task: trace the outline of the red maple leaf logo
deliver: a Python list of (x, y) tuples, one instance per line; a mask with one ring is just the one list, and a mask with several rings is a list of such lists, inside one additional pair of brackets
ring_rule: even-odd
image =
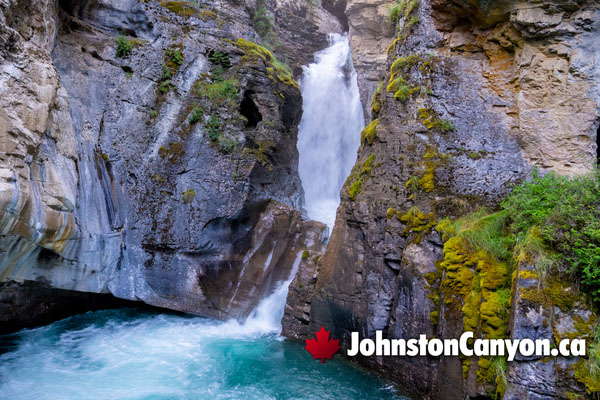
[(316, 332), (316, 339), (306, 339), (306, 348), (311, 355), (313, 355), (313, 359), (321, 359), (321, 363), (324, 363), (326, 358), (328, 359), (332, 359), (332, 357), (340, 348), (339, 344), (339, 340), (329, 340), (330, 331), (325, 330), (324, 326), (322, 326), (320, 331)]

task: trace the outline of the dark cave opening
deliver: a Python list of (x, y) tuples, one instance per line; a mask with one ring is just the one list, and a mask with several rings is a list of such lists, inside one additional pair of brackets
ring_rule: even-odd
[(38, 255), (38, 259), (37, 257), (38, 262), (49, 262), (60, 258), (60, 255), (59, 255), (53, 251), (42, 247), (39, 252)]
[(255, 93), (249, 90), (244, 93), (243, 99), (240, 105), (240, 113), (247, 119), (246, 126), (248, 128), (254, 128), (263, 118), (258, 108), (255, 103), (252, 99), (251, 95)]

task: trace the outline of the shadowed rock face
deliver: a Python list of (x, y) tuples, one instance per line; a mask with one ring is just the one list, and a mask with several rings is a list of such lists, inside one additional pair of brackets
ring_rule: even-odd
[[(296, 131), (302, 113), (300, 90), (275, 78), (262, 60), (250, 60), (234, 42), (239, 38), (261, 41), (250, 26), (250, 3), (221, 1), (204, 4), (190, 16), (176, 9), (172, 11), (155, 1), (11, 1), (0, 3), (0, 144), (0, 281), (37, 281), (51, 288), (109, 294), (162, 307), (218, 318), (243, 317), (282, 280), (288, 278), (297, 255), (306, 249), (319, 250), (324, 225), (303, 220), (300, 212), (303, 195), (297, 171)], [(317, 24), (299, 15), (293, 32), (281, 30), (282, 51), (299, 55), (289, 63), (299, 62), (327, 43)], [(219, 66), (213, 55), (226, 54), (224, 77), (238, 89), (211, 97), (206, 94)], [(132, 47), (126, 58), (116, 56), (118, 34), (126, 36)], [(291, 11), (282, 6), (278, 10), (292, 26)], [(288, 49), (297, 36), (315, 39), (293, 44), (295, 51)], [(199, 120), (191, 123), (191, 113), (200, 109)]]
[[(394, 42), (394, 31), (386, 20), (388, 5), (378, 1), (348, 0), (344, 7), (350, 28), (353, 53), (366, 114), (379, 123), (364, 138), (353, 174), (346, 182), (331, 239), (324, 254), (315, 253), (301, 264), (296, 280), (292, 282), (284, 319), (284, 335), (305, 340), (323, 325), (346, 347), (350, 345), (350, 332), (358, 331), (362, 337), (374, 337), (375, 330), (382, 330), (387, 338), (415, 338), (422, 334), (443, 338), (458, 338), (464, 330), (462, 304), (425, 279), (439, 272), (444, 243), (434, 226), (445, 217), (457, 218), (485, 205), (493, 210), (509, 191), (511, 185), (524, 179), (534, 166), (567, 175), (590, 171), (596, 160), (596, 137), (600, 119), (600, 103), (597, 65), (600, 7), (597, 2), (566, 2), (558, 1), (518, 2), (420, 1), (410, 16), (402, 15), (396, 28), (402, 39)], [(477, 379), (478, 360), (474, 358), (463, 376), (463, 362), (458, 358), (370, 358), (357, 361), (413, 390), (417, 396), (435, 399), (488, 398), (496, 387)], [(569, 392), (585, 396), (585, 387), (574, 378), (572, 361), (559, 358), (547, 364), (540, 360), (520, 360), (508, 366), (506, 398), (515, 399), (566, 398)], [(593, 310), (584, 297), (568, 311), (522, 300), (521, 289), (539, 283), (514, 280), (509, 336), (554, 339), (557, 330), (572, 331), (573, 321), (594, 321)], [(573, 282), (564, 282), (562, 291), (577, 291)], [(330, 2), (332, 8), (341, 8), (340, 2)], [(558, 315), (563, 321), (557, 325), (555, 319)]]

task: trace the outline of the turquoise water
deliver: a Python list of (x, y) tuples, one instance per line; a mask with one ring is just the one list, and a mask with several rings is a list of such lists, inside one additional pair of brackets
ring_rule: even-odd
[(0, 398), (9, 399), (301, 399), (401, 399), (393, 387), (374, 376), (356, 368), (338, 356), (324, 364), (312, 359), (301, 344), (283, 340), (277, 333), (235, 322), (217, 322), (200, 318), (155, 313), (132, 309), (93, 312), (76, 316), (39, 328), (0, 337), (1, 350), (5, 353), (0, 355)]

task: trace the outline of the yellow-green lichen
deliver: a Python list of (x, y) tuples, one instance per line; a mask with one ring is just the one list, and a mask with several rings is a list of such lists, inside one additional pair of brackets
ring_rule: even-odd
[(270, 159), (271, 154), (276, 145), (273, 141), (263, 140), (259, 140), (254, 143), (258, 146), (255, 148), (244, 148), (242, 153), (251, 155), (264, 167), (268, 167), (271, 171), (272, 165)]
[(265, 64), (268, 73), (271, 80), (280, 82), (294, 87), (299, 89), (299, 85), (293, 77), (291, 69), (286, 65), (281, 62), (265, 47), (241, 38), (236, 42), (232, 42), (245, 52), (244, 61), (255, 62), (262, 60)]
[(414, 86), (402, 85), (394, 94), (395, 99), (403, 102), (407, 101), (410, 97), (417, 93), (421, 92), (421, 86)]
[(403, 38), (401, 35), (395, 39), (388, 47), (386, 51), (387, 56), (389, 57), (395, 50), (397, 46), (403, 39)]
[[(442, 221), (436, 226), (436, 230), (441, 234), (444, 240), (443, 258), (439, 264), (444, 273), (442, 283), (443, 293), (449, 306), (455, 303), (447, 301), (449, 297), (454, 296), (461, 300), (464, 330), (474, 332), (490, 339), (506, 338), (507, 333), (511, 292), (509, 286), (510, 271), (508, 265), (484, 249), (488, 245), (478, 240), (497, 220), (479, 216), (454, 223), (447, 219)], [(479, 381), (495, 385), (497, 393), (502, 393), (505, 389), (505, 380), (502, 371), (493, 363), (497, 361), (486, 358), (479, 358), (477, 373)], [(463, 358), (463, 376), (467, 378), (471, 364), (470, 359)]]
[(438, 132), (445, 133), (456, 130), (456, 127), (448, 120), (439, 118), (434, 110), (427, 108), (419, 108), (418, 113), (418, 118), (422, 123), (428, 130), (437, 130)]
[[(585, 385), (586, 390), (588, 394), (591, 394), (600, 392), (600, 372), (592, 373), (589, 363), (585, 360), (581, 359), (573, 367), (575, 378), (581, 383)], [(598, 369), (596, 366), (596, 372)]]
[(369, 124), (365, 127), (361, 133), (361, 141), (363, 144), (367, 144), (372, 145), (373, 142), (376, 136), (376, 132), (378, 124), (378, 119), (375, 119)]
[(193, 201), (196, 195), (195, 190), (191, 189), (187, 190), (182, 193), (182, 201), (186, 204), (191, 204)]
[(389, 93), (393, 93), (400, 89), (401, 86), (405, 84), (405, 80), (402, 76), (398, 76), (389, 82), (387, 86), (386, 91)]
[(217, 19), (217, 13), (211, 10), (203, 9), (198, 8), (198, 3), (191, 1), (161, 1), (160, 4), (171, 12), (179, 16), (184, 17), (190, 17), (195, 16), (200, 18), (205, 21)]
[(362, 185), (364, 181), (370, 176), (373, 166), (375, 155), (371, 154), (358, 169), (356, 165), (347, 180), (349, 183), (349, 187), (348, 191), (350, 200), (355, 200), (356, 196), (362, 192)]
[(404, 235), (407, 236), (412, 233), (418, 234), (414, 242), (419, 243), (423, 232), (429, 231), (435, 224), (435, 216), (433, 212), (425, 214), (417, 207), (413, 207), (403, 214), (398, 213), (397, 218), (405, 224)]
[(435, 186), (435, 172), (438, 164), (433, 161), (427, 161), (425, 165), (426, 165), (426, 169), (423, 178), (419, 179), (418, 184), (421, 189), (426, 192), (430, 192), (434, 190)]
[(405, 57), (398, 57), (392, 64), (390, 70), (391, 78), (390, 76), (390, 81), (394, 80), (399, 72), (405, 71), (418, 63), (422, 58), (418, 55), (410, 55)]
[(418, 189), (419, 185), (419, 179), (418, 177), (413, 175), (413, 176), (410, 177), (405, 184), (406, 189), (410, 192), (412, 193), (416, 191)]
[(158, 151), (159, 156), (162, 158), (167, 158), (171, 162), (177, 162), (184, 153), (183, 143), (178, 142), (174, 142), (169, 145), (168, 149), (167, 147), (161, 146)]
[(389, 207), (386, 213), (387, 220), (392, 218), (396, 215), (397, 211), (398, 210), (394, 207)]
[(566, 312), (570, 310), (579, 299), (579, 295), (569, 282), (556, 278), (545, 283), (541, 288), (535, 287), (522, 290), (521, 293), (520, 298), (524, 300), (543, 305), (546, 307), (553, 307), (555, 306)]
[(381, 110), (381, 92), (384, 85), (384, 81), (381, 81), (377, 89), (373, 95), (371, 105), (371, 112), (374, 114), (378, 114)]
[(444, 241), (445, 242), (451, 237), (456, 235), (456, 230), (453, 222), (448, 218), (444, 218), (443, 220), (439, 221), (439, 222), (436, 226), (436, 231), (441, 234), (443, 242)]

